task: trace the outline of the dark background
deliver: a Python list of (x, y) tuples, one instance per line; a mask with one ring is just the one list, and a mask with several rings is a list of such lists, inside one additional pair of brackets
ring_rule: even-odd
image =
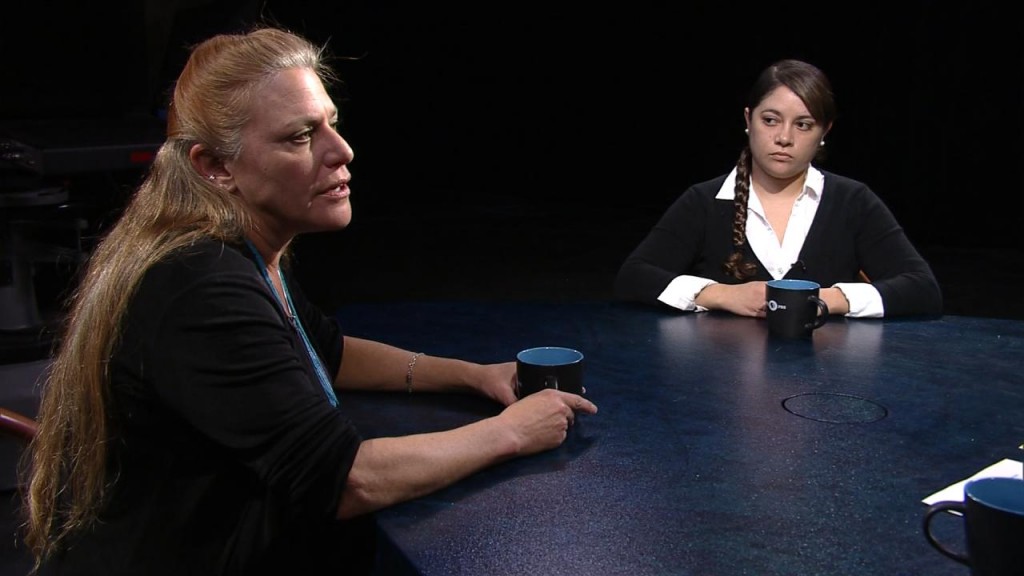
[[(828, 139), (829, 158), (819, 166), (866, 182), (883, 198), (937, 272), (950, 313), (1024, 317), (1018, 297), (1022, 263), (1024, 54), (1019, 45), (1019, 20), (995, 1), (940, 4), (931, 1), (831, 3), (638, 2), (576, 5), (554, 2), (403, 3), (291, 0), (287, 1), (35, 2), (22, 5), (25, 16), (3, 16), (0, 128), (32, 118), (48, 122), (38, 138), (47, 143), (98, 125), (102, 138), (115, 139), (124, 125), (160, 118), (166, 90), (187, 56), (187, 46), (213, 33), (239, 31), (258, 21), (277, 22), (329, 47), (344, 80), (333, 92), (342, 108), (342, 130), (356, 152), (352, 182), (355, 219), (346, 231), (303, 238), (296, 245), (296, 267), (309, 294), (328, 309), (357, 298), (606, 298), (617, 266), (672, 200), (688, 185), (729, 171), (743, 143), (742, 103), (747, 89), (761, 69), (780, 57), (803, 58), (821, 67), (832, 79), (841, 115)], [(140, 172), (103, 170), (65, 178), (97, 234), (113, 219)]]

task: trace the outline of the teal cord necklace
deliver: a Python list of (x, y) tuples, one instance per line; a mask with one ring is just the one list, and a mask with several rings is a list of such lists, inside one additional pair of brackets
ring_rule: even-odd
[(320, 382), (332, 406), (338, 406), (338, 400), (332, 386), (326, 370), (319, 356), (313, 347), (304, 329), (294, 306), (284, 278), (280, 271), (277, 272), (285, 297), (285, 301), (281, 302), (274, 287), (267, 267), (262, 257), (252, 243), (246, 238), (246, 243), (256, 259), (259, 269), (271, 292), (290, 317), (290, 321), (293, 327), (298, 333), (302, 341)]

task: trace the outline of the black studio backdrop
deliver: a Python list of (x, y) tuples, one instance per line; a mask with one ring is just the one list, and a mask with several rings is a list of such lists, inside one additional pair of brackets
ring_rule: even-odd
[(776, 58), (799, 57), (821, 66), (833, 81), (841, 114), (828, 141), (829, 157), (823, 167), (865, 181), (883, 197), (918, 243), (1019, 249), (1024, 197), (1021, 136), (1024, 120), (1024, 51), (1005, 39), (1017, 37), (1016, 19), (995, 1), (941, 5), (933, 2), (788, 3), (784, 7), (715, 1), (678, 3), (640, 2), (580, 6), (554, 2), (406, 3), (289, 0), (285, 1), (71, 2), (25, 2), (23, 15), (3, 17), (0, 122), (27, 117), (62, 119), (159, 115), (167, 90), (193, 42), (212, 33), (237, 31), (261, 20), (280, 23), (327, 45), (334, 55), (354, 58), (336, 62), (344, 83), (334, 91), (342, 107), (343, 130), (356, 151), (355, 173), (362, 211), (422, 205), (469, 208), (497, 203), (615, 204), (617, 210), (661, 211), (685, 186), (729, 170), (742, 144), (742, 97), (758, 71)]
[(345, 127), (358, 156), (352, 170), (378, 194), (365, 202), (474, 206), (497, 202), (616, 203), (621, 207), (660, 211), (687, 185), (729, 170), (743, 142), (742, 105), (746, 90), (760, 69), (778, 58), (799, 57), (821, 66), (833, 81), (840, 112), (823, 167), (865, 181), (883, 197), (917, 242), (946, 245), (1018, 247), (1023, 208), (1024, 51), (1007, 40), (1017, 34), (1015, 21), (999, 3), (983, 1), (945, 6), (921, 0), (907, 4), (797, 2), (757, 9), (738, 2), (640, 2), (581, 7), (549, 2), (419, 3), (403, 7), (379, 2), (265, 2), (259, 11), (330, 46), (336, 55), (361, 57), (338, 65), (346, 83), (341, 93)]

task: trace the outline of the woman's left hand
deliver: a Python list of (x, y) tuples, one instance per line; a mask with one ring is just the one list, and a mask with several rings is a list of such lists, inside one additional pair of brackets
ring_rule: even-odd
[(516, 362), (506, 362), (504, 363), (479, 365), (474, 383), (475, 388), (484, 396), (492, 399), (505, 406), (511, 405), (518, 399), (515, 392), (516, 386)]

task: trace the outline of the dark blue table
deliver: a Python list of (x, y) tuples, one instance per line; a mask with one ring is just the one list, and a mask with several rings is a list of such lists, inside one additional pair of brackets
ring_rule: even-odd
[[(433, 302), (348, 305), (338, 312), (348, 333), (387, 341), (407, 348), (483, 362), (510, 360), (519, 349), (540, 345), (567, 345), (585, 352), (587, 395), (600, 407), (599, 415), (579, 417), (565, 444), (554, 451), (502, 464), (429, 496), (379, 512), (376, 519), (387, 558), (381, 572), (433, 575), (575, 575), (967, 574), (967, 570), (931, 549), (920, 532), (924, 497), (1003, 458), (1021, 459), (1024, 423), (1024, 322), (963, 317), (897, 321), (835, 319), (806, 341), (776, 341), (768, 336), (764, 321), (714, 314), (680, 314), (612, 302)], [(500, 407), (473, 397), (399, 394), (346, 394), (342, 404), (366, 436), (395, 435), (446, 429), (497, 413)], [(936, 528), (954, 542), (962, 539), (959, 519), (952, 516)]]

